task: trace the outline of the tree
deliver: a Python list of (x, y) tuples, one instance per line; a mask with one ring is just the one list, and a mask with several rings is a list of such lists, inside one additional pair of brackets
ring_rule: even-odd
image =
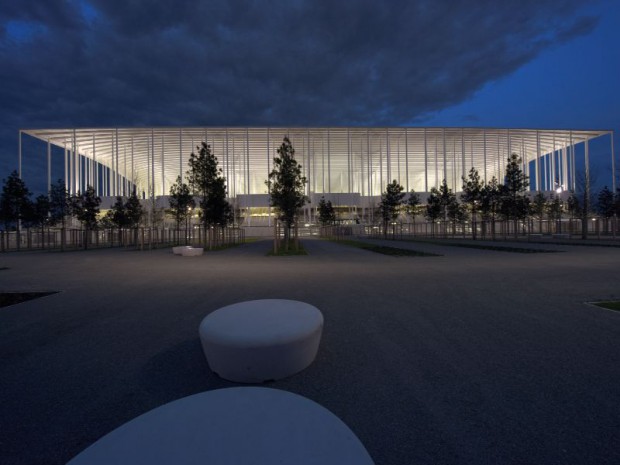
[(25, 220), (27, 227), (39, 227), (43, 230), (44, 227), (49, 224), (49, 220), (50, 202), (48, 196), (42, 194), (37, 196), (34, 202), (32, 202)]
[(32, 206), (30, 198), (30, 192), (23, 181), (19, 176), (17, 171), (13, 171), (3, 182), (4, 182), (0, 199), (0, 218), (6, 231), (14, 227), (17, 232), (17, 248), (20, 249), (20, 241), (21, 243), (20, 232), (21, 222), (26, 219)]
[(209, 226), (224, 228), (233, 221), (233, 210), (226, 198), (226, 187), (225, 180), (222, 176), (218, 176), (213, 182), (208, 200), (205, 205), (201, 205), (202, 215)]
[(415, 219), (416, 215), (420, 213), (421, 203), (419, 195), (412, 189), (409, 193), (408, 197), (405, 203), (405, 210), (408, 216), (411, 217), (414, 227), (414, 234), (415, 232)]
[(133, 230), (134, 237), (133, 240), (134, 244), (138, 244), (138, 230), (141, 220), (144, 215), (144, 210), (137, 195), (135, 188), (134, 188), (131, 194), (127, 199), (124, 206), (125, 210), (125, 218), (127, 227)]
[(434, 237), (435, 231), (435, 223), (441, 218), (442, 214), (442, 209), (441, 200), (440, 196), (439, 191), (436, 187), (432, 187), (430, 193), (429, 197), (427, 199), (427, 203), (425, 211), (425, 216), (427, 220), (431, 223), (431, 232)]
[(572, 225), (574, 219), (581, 216), (581, 209), (579, 199), (575, 192), (571, 191), (568, 197), (567, 202), (567, 210), (569, 214), (570, 218), (570, 223), (569, 232), (572, 232)]
[(459, 203), (454, 196), (451, 202), (447, 206), (447, 218), (451, 221), (452, 225), (452, 231), (453, 235), (456, 235), (456, 223), (462, 223), (468, 219), (467, 210), (465, 205)]
[(384, 237), (387, 237), (388, 224), (393, 222), (398, 218), (400, 206), (402, 205), (404, 196), (405, 196), (404, 189), (395, 179), (391, 183), (386, 186), (386, 191), (381, 196), (381, 200), (379, 206), (379, 210), (382, 220)]
[[(195, 201), (188, 185), (182, 182), (181, 176), (178, 176), (176, 182), (171, 186), (170, 191), (169, 204), (170, 208), (169, 211), (175, 220), (177, 233), (177, 244), (180, 233), (180, 227), (181, 223), (185, 223), (187, 228), (187, 220), (191, 215), (191, 211), (195, 206)], [(188, 237), (186, 232), (186, 243)]]
[(514, 226), (514, 233), (516, 238), (518, 232), (518, 221), (526, 218), (529, 210), (529, 198), (526, 197), (525, 193), (529, 184), (529, 180), (521, 168), (521, 160), (515, 152), (509, 156), (506, 168), (504, 183), (500, 190), (501, 194), (501, 212), (507, 221), (513, 220)]
[[(229, 224), (232, 218), (232, 209), (226, 199), (226, 190), (225, 179), (222, 175), (222, 171), (218, 166), (218, 160), (206, 142), (202, 142), (197, 154), (192, 152), (189, 161), (190, 169), (187, 173), (188, 183), (194, 195), (199, 195), (200, 219), (203, 229), (203, 242), (207, 243), (207, 232), (210, 227), (219, 226), (223, 228)], [(209, 241), (210, 247), (214, 241)]]
[(288, 137), (284, 137), (283, 142), (277, 150), (278, 156), (274, 158), (274, 167), (268, 177), (267, 184), (270, 196), (270, 205), (276, 209), (277, 218), (285, 224), (284, 249), (288, 252), (291, 231), (297, 220), (298, 211), (304, 206), (308, 199), (304, 193), (305, 187), (307, 180), (302, 174), (302, 167), (298, 163), (294, 157), (295, 151)]
[(481, 203), (484, 185), (477, 170), (473, 166), (469, 172), (467, 178), (463, 177), (463, 190), (461, 194), (461, 199), (468, 207), (472, 215), (472, 239), (476, 241), (477, 227), (477, 213)]
[(550, 196), (549, 201), (547, 205), (547, 210), (550, 221), (556, 221), (556, 231), (561, 234), (561, 230), (562, 210), (563, 208), (562, 201), (559, 196), (556, 196), (552, 193)]
[(448, 186), (446, 180), (444, 179), (437, 190), (436, 188), (431, 189), (431, 193), (433, 193), (433, 189), (435, 189), (435, 194), (436, 198), (433, 199), (434, 202), (438, 202), (439, 214), (439, 218), (446, 222), (447, 222), (449, 216), (448, 214), (450, 208), (454, 208), (453, 204), (457, 203), (456, 196)]
[(576, 194), (579, 200), (579, 210), (582, 229), (581, 234), (581, 238), (585, 240), (588, 236), (588, 217), (592, 209), (593, 202), (591, 188), (592, 176), (591, 178), (590, 170), (586, 169), (584, 173), (578, 173), (576, 177), (576, 184), (577, 190)]
[(324, 226), (331, 225), (335, 223), (336, 219), (335, 211), (331, 201), (326, 201), (323, 195), (320, 200), (318, 205), (319, 221), (323, 227)]
[(609, 233), (609, 219), (613, 217), (615, 212), (615, 204), (614, 193), (606, 186), (599, 192), (597, 198), (596, 209), (598, 214), (603, 218), (605, 223), (604, 228), (605, 233)]
[(97, 221), (101, 199), (97, 196), (93, 187), (88, 185), (85, 191), (81, 193), (79, 192), (72, 197), (71, 202), (71, 207), (73, 214), (81, 223), (84, 230), (84, 248), (87, 250), (90, 231), (97, 229)]
[(61, 251), (64, 251), (66, 239), (65, 228), (66, 230), (66, 218), (71, 215), (71, 198), (62, 179), (58, 179), (57, 182), (51, 185), (49, 194), (50, 204), (50, 217), (49, 221), (51, 226), (61, 225)]
[(102, 220), (102, 223), (118, 229), (118, 238), (120, 246), (124, 244), (123, 235), (123, 229), (130, 229), (134, 231), (133, 243), (137, 244), (137, 237), (138, 229), (143, 213), (143, 209), (135, 191), (126, 199), (118, 195), (115, 202)]
[(542, 227), (544, 214), (547, 208), (547, 199), (543, 192), (539, 191), (534, 197), (531, 206), (531, 210), (532, 214), (538, 218), (539, 224), (539, 232), (542, 233)]
[(117, 196), (115, 202), (112, 206), (107, 212), (103, 219), (106, 225), (108, 224), (117, 229), (118, 238), (118, 242), (121, 246), (123, 243), (122, 229), (126, 226), (126, 216), (124, 202), (122, 196)]
[(483, 187), (481, 198), (481, 211), (482, 217), (485, 222), (483, 224), (483, 236), (486, 236), (486, 222), (490, 220), (491, 222), (491, 230), (492, 238), (495, 239), (495, 226), (497, 217), (499, 213), (501, 201), (501, 195), (500, 186), (496, 178), (493, 176), (491, 180)]

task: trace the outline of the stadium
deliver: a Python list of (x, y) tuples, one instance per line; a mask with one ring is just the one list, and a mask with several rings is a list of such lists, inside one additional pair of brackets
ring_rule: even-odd
[[(494, 177), (501, 182), (508, 156), (514, 152), (522, 159), (523, 170), (530, 178), (530, 191), (559, 192), (574, 191), (578, 186), (578, 173), (587, 173), (590, 168), (589, 144), (593, 139), (609, 138), (612, 172), (608, 185), (616, 190), (613, 132), (608, 130), (574, 130), (431, 127), (328, 127), (324, 128), (246, 127), (189, 127), (177, 128), (159, 127), (155, 128), (115, 128), (25, 129), (19, 131), (19, 170), (21, 175), (23, 138), (30, 137), (43, 141), (40, 160), (47, 163), (47, 187), (58, 178), (63, 178), (70, 193), (76, 193), (91, 184), (103, 199), (102, 208), (108, 207), (116, 196), (127, 196), (135, 188), (141, 198), (165, 208), (170, 187), (180, 175), (185, 180), (189, 156), (203, 140), (210, 145), (227, 180), (228, 196), (244, 225), (270, 223), (271, 213), (266, 183), (277, 149), (286, 135), (291, 140), (307, 181), (306, 189), (310, 202), (304, 209), (304, 219), (312, 223), (319, 198), (323, 196), (347, 216), (366, 219), (377, 204), (386, 185), (395, 179), (408, 191), (415, 190), (424, 202), (428, 192), (445, 180), (454, 192), (461, 191), (462, 179), (472, 167), (478, 170), (483, 181), (489, 181)], [(58, 174), (58, 166), (65, 171)]]

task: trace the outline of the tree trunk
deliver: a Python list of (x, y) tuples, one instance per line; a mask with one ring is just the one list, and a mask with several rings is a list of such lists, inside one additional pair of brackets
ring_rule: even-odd
[(587, 215), (583, 215), (581, 219), (581, 230), (582, 228), (581, 235), (581, 239), (587, 239), (588, 235), (588, 220)]

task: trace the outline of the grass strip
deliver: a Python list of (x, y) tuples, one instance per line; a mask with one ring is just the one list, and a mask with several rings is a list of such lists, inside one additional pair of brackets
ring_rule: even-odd
[[(612, 243), (580, 242), (577, 241), (585, 241), (581, 239), (576, 239), (575, 242), (570, 242), (562, 241), (564, 242), (546, 241), (535, 241), (529, 240), (528, 243), (543, 244), (548, 244), (570, 246), (595, 247), (620, 248), (620, 244), (616, 243)], [(593, 241), (597, 241), (599, 239), (589, 239)]]
[(390, 256), (416, 256), (420, 257), (441, 256), (440, 254), (437, 254), (407, 249), (376, 245), (354, 240), (338, 240), (328, 239), (332, 242), (343, 245), (359, 248), (365, 250)]
[(407, 240), (410, 242), (422, 242), (437, 245), (443, 245), (457, 247), (486, 250), (516, 253), (522, 253), (526, 254), (537, 253), (553, 253), (564, 252), (560, 250), (539, 249), (531, 248), (517, 247), (494, 245), (450, 242), (419, 240)]
[(291, 246), (287, 251), (284, 251), (282, 247), (280, 247), (277, 253), (274, 253), (273, 249), (269, 250), (271, 251), (267, 253), (267, 256), (291, 256), (308, 255), (308, 253), (303, 246), (301, 241), (296, 249)]
[(10, 292), (0, 293), (0, 307), (3, 307), (12, 305), (50, 295), (57, 293), (57, 291), (49, 291), (47, 292)]
[(590, 303), (599, 307), (607, 309), (616, 311), (620, 311), (620, 301), (604, 301), (600, 302), (592, 302)]

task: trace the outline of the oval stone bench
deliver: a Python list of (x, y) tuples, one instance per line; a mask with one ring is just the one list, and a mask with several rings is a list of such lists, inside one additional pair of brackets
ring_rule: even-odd
[(202, 256), (205, 249), (201, 248), (192, 247), (188, 247), (181, 250), (181, 255), (185, 257), (192, 256)]
[(373, 461), (361, 442), (345, 423), (328, 410), (307, 398), (285, 391), (260, 387), (235, 387), (204, 392), (177, 400), (150, 411), (126, 423), (100, 439), (71, 460), (68, 465), (160, 465), (180, 464), (231, 465), (244, 464), (263, 465), (284, 464), (307, 465), (373, 465)]
[(198, 328), (203, 350), (210, 368), (222, 378), (236, 382), (255, 383), (284, 378), (303, 370), (312, 363), (318, 350), (323, 328), (323, 316), (317, 308), (304, 302), (278, 299), (269, 299), (243, 302), (227, 306), (217, 310), (205, 317)]
[(185, 246), (176, 246), (172, 247), (173, 254), (178, 255), (182, 255), (182, 251), (185, 249), (191, 248), (191, 246), (187, 245), (183, 245)]

